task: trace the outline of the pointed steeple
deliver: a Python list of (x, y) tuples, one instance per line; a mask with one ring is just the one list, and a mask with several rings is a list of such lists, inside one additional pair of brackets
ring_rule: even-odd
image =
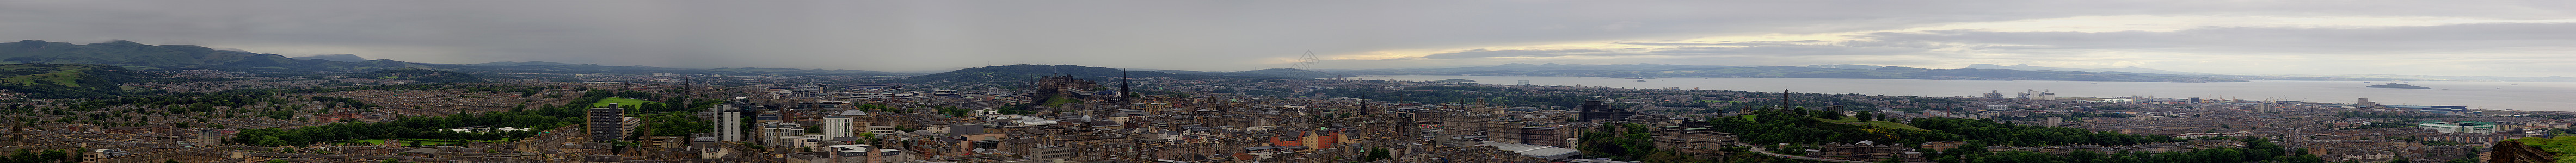
[(1359, 101), (1356, 105), (1359, 105), (1358, 110), (1363, 118), (1371, 115), (1367, 102), (1369, 95), (1368, 96), (1369, 91), (1363, 91), (1358, 95), (1360, 96)]
[(1119, 97), (1125, 98), (1131, 93), (1130, 90), (1132, 90), (1132, 86), (1130, 83), (1132, 82), (1132, 78), (1128, 75), (1128, 71), (1121, 70), (1121, 75)]

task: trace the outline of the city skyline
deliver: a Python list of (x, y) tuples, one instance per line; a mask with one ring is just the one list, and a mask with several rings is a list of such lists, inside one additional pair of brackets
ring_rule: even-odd
[(1948, 68), (1980, 64), (2091, 68), (2135, 67), (2223, 74), (2388, 74), (2546, 77), (2576, 71), (2576, 59), (2563, 55), (2576, 45), (2576, 18), (2576, 3), (2549, 1), (2470, 1), (2359, 3), (2168, 1), (1991, 1), (1945, 2), (1818, 1), (1792, 2), (1672, 1), (1577, 2), (1546, 1), (1260, 2), (1087, 1), (1077, 2), (694, 2), (690, 1), (482, 2), (311, 2), (74, 1), (70, 2), (0, 2), (0, 28), (0, 39), (92, 43), (123, 39), (147, 44), (185, 44), (287, 55), (352, 54), (369, 58), (435, 63), (533, 61), (696, 68), (739, 67), (846, 69), (914, 72), (1009, 64), (1068, 64), (1150, 69), (1233, 71), (1291, 67), (1305, 51), (1317, 52), (1317, 70), (1486, 66), (1515, 63), (1783, 66), (1847, 64)]

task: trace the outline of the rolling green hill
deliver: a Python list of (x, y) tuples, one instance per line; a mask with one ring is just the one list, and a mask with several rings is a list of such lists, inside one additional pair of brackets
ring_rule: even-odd
[(123, 40), (89, 44), (78, 44), (32, 40), (23, 40), (18, 42), (0, 43), (0, 63), (100, 64), (121, 66), (126, 68), (140, 70), (165, 69), (206, 69), (247, 72), (277, 72), (322, 71), (354, 69), (375, 69), (420, 67), (424, 65), (388, 60), (375, 60), (356, 62), (343, 62), (314, 59), (300, 60), (278, 55), (214, 49), (192, 45), (148, 45)]
[(90, 64), (0, 64), (0, 80), (0, 88), (26, 94), (30, 98), (81, 98), (119, 95), (132, 92), (117, 84), (131, 82), (150, 82), (188, 80), (167, 77), (163, 75), (131, 70), (117, 66)]
[[(321, 59), (298, 59), (280, 55), (216, 49), (193, 45), (149, 45), (128, 41), (114, 41), (90, 44), (80, 44), (34, 40), (0, 43), (0, 63), (96, 64), (121, 66), (133, 70), (158, 70), (203, 69), (257, 73), (290, 73), (313, 74), (359, 72), (370, 70), (418, 68), (435, 68), (440, 70), (482, 74), (521, 72), (579, 74), (628, 74), (637, 75), (659, 73), (734, 75), (870, 75), (889, 76), (902, 74), (860, 70), (844, 70), (752, 68), (686, 69), (643, 66), (609, 66), (593, 64), (578, 64), (543, 62), (499, 62), (476, 64), (453, 64), (415, 63), (382, 59), (358, 61), (337, 61)], [(362, 58), (344, 54), (342, 60)]]

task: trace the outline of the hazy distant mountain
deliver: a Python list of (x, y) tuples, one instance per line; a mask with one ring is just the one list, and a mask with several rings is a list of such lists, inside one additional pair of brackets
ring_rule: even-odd
[(2096, 69), (2067, 68), (2032, 66), (2025, 64), (2019, 64), (2010, 66), (2006, 66), (1990, 64), (1973, 64), (1966, 67), (1968, 69), (2005, 69), (2020, 70), (2039, 71), (2043, 70), (2054, 71), (2073, 71), (2096, 72), (2120, 72), (2141, 73), (2164, 74), (2191, 75), (2211, 75), (2208, 73), (2184, 72), (2142, 68), (2132, 66), (2120, 68)]
[(1179, 79), (1255, 78), (1260, 79), (1292, 79), (1285, 77), (1250, 76), (1210, 75), (1182, 74), (1154, 71), (1129, 71), (1112, 68), (1071, 65), (1040, 65), (1020, 64), (1018, 65), (990, 66), (962, 69), (942, 73), (914, 76), (901, 81), (918, 83), (931, 82), (982, 82), (1010, 84), (1031, 81), (1044, 76), (1069, 75), (1079, 79), (1107, 82), (1116, 77), (1124, 76), (1141, 78), (1146, 77), (1167, 77)]
[(546, 62), (498, 62), (474, 64), (426, 64), (442, 68), (453, 69), (463, 72), (491, 73), (508, 72), (551, 73), (576, 74), (640, 74), (663, 73), (676, 73), (684, 71), (690, 71), (691, 69), (670, 68), (643, 66), (611, 66), (592, 64), (577, 64)]
[(1843, 64), (1835, 64), (1831, 65), (1816, 65), (1802, 66), (1800, 67), (1817, 68), (1840, 69), (1877, 69), (1888, 66), (1863, 65)]
[(1675, 69), (1718, 68), (1730, 68), (1739, 66), (1699, 65), (1638, 64), (1619, 64), (1601, 65), (1579, 64), (1558, 64), (1554, 63), (1538, 64), (1513, 63), (1494, 66), (1445, 68), (1399, 69), (1347, 69), (1317, 70), (1319, 71), (1337, 74), (1356, 75), (1424, 75), (1447, 74), (1467, 74), (1481, 72), (1520, 71), (1578, 72), (1601, 71), (1637, 71)]
[(386, 69), (374, 71), (370, 73), (352, 74), (355, 77), (402, 80), (411, 80), (423, 82), (443, 83), (466, 82), (481, 82), (485, 80), (471, 74), (455, 72), (421, 69)]
[(718, 68), (716, 69), (699, 69), (686, 72), (697, 74), (730, 75), (740, 75), (744, 76), (759, 75), (782, 75), (786, 76), (807, 75), (845, 75), (868, 76), (890, 76), (903, 75), (905, 74), (878, 71), (860, 70), (828, 69), (798, 69), (776, 68)]
[(2385, 83), (2385, 84), (2365, 86), (2367, 88), (2390, 88), (2411, 89), (2435, 89), (2433, 88), (2397, 83)]
[(348, 62), (359, 62), (368, 60), (356, 55), (348, 54), (317, 54), (317, 55), (297, 57), (289, 57), (295, 59), (318, 59), (331, 61)]
[(640, 74), (663, 73), (732, 75), (872, 75), (885, 76), (906, 74), (859, 70), (748, 68), (693, 69), (640, 66), (615, 66), (545, 62), (500, 62), (469, 64), (414, 63), (382, 59), (372, 60), (349, 54), (327, 54), (297, 57), (290, 57), (274, 54), (253, 53), (235, 49), (216, 49), (191, 45), (148, 45), (127, 41), (114, 41), (92, 44), (78, 44), (32, 40), (25, 40), (0, 44), (0, 63), (47, 63), (112, 65), (137, 70), (206, 69), (229, 71), (260, 73), (295, 72), (367, 72), (384, 69), (427, 68), (473, 73), (526, 72), (578, 74)]
[[(586, 65), (584, 64), (556, 63), (554, 62), (532, 61), (526, 62), (509, 62), (506, 61), (502, 62), (494, 62), (474, 64), (469, 64), (475, 66), (516, 66), (539, 65)], [(596, 65), (594, 64), (588, 64), (591, 65)]]
[(1157, 70), (1155, 71), (1182, 74), (1209, 75), (1245, 76), (1266, 77), (1295, 78), (1309, 79), (1342, 77), (1340, 75), (1324, 72), (1300, 69), (1279, 68), (1275, 69), (1267, 69), (1246, 71), (1228, 72), (1198, 71), (1176, 70)]
[(660, 73), (686, 74), (725, 75), (750, 76), (771, 75), (789, 76), (810, 75), (846, 75), (869, 76), (897, 76), (910, 74), (862, 70), (806, 69), (772, 68), (731, 68), (697, 69), (672, 68), (645, 66), (613, 66), (593, 64), (579, 64), (533, 61), (528, 62), (497, 62), (473, 64), (429, 64), (442, 68), (449, 68), (472, 72), (527, 72), (577, 74), (632, 74), (636, 75)]
[(228, 50), (219, 50), (193, 45), (148, 45), (122, 40), (91, 44), (78, 44), (29, 40), (23, 40), (18, 42), (0, 43), (0, 62), (15, 63), (106, 64), (132, 69), (186, 69), (190, 68), (248, 72), (272, 72), (325, 71), (355, 69), (376, 69), (418, 67), (423, 66), (398, 61), (382, 60), (351, 62), (295, 59), (274, 54), (267, 54)]

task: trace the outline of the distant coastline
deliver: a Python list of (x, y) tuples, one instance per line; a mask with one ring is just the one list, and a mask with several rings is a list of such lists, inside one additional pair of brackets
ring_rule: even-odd
[(2385, 84), (2366, 86), (2368, 88), (2391, 88), (2412, 89), (2433, 89), (2433, 88), (2417, 86), (2405, 84), (2395, 83), (2387, 83)]

